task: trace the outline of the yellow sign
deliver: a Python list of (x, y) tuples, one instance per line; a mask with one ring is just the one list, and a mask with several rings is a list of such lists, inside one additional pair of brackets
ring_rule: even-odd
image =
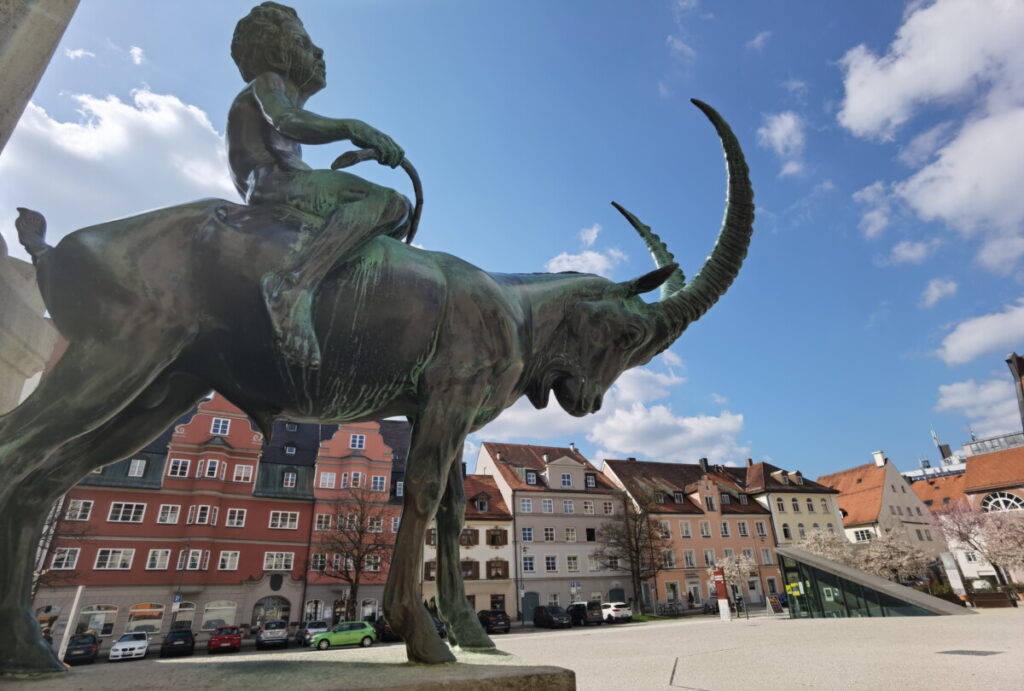
[(802, 583), (798, 582), (786, 584), (786, 591), (787, 595), (801, 595), (804, 593)]

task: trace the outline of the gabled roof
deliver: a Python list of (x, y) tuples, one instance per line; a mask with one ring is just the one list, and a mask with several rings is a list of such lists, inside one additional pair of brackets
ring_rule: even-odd
[[(493, 476), (477, 475), (467, 475), (464, 479), (464, 487), (467, 500), (466, 515), (466, 520), (512, 520), (512, 515), (504, 501)], [(475, 499), (481, 495), (487, 495), (488, 510), (484, 513), (476, 509)]]
[[(750, 496), (744, 485), (745, 468), (712, 466), (705, 472), (700, 465), (646, 461), (605, 459), (605, 463), (623, 483), (633, 497), (648, 495), (653, 499), (656, 492), (663, 494), (665, 501), (652, 507), (652, 513), (703, 514), (704, 510), (689, 497), (698, 491), (698, 483), (705, 478), (715, 484), (717, 491), (742, 496)], [(722, 514), (769, 514), (768, 510), (751, 498), (745, 505), (737, 501), (718, 505)], [(682, 502), (675, 502), (676, 493), (682, 493)]]
[[(576, 448), (526, 445), (491, 442), (484, 442), (483, 446), (494, 461), (506, 482), (513, 490), (562, 491), (562, 487), (548, 487), (542, 475), (548, 466), (543, 457), (547, 456), (549, 463), (565, 456), (577, 462), (589, 473), (593, 473), (595, 477), (596, 487), (592, 488), (582, 487), (569, 490), (576, 492), (606, 493), (617, 491)], [(517, 473), (516, 468), (534, 470), (538, 475), (536, 486), (528, 484)]]
[(886, 468), (878, 466), (873, 462), (843, 471), (819, 477), (817, 482), (838, 491), (840, 495), (836, 500), (843, 513), (844, 526), (848, 527), (877, 522), (880, 512), (886, 472)]
[(965, 483), (965, 472), (944, 476), (921, 480), (911, 483), (911, 488), (919, 499), (927, 505), (933, 513), (953, 506), (962, 501), (967, 501), (964, 491)]
[(966, 464), (964, 491), (968, 493), (981, 492), (987, 490), (1017, 486), (1024, 486), (1024, 447), (1017, 447), (999, 451), (968, 457)]

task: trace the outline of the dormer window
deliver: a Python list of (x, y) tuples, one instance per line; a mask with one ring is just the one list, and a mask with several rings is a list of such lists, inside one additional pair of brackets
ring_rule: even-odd
[(740, 495), (739, 498), (739, 503), (742, 505), (748, 505), (748, 499), (747, 495)]
[(537, 485), (537, 473), (531, 470), (527, 470), (525, 474), (526, 483), (529, 485)]
[(587, 473), (585, 477), (585, 483), (587, 488), (596, 488), (596, 476), (592, 473)]
[(682, 492), (673, 492), (673, 498), (675, 503), (680, 504), (684, 503), (684, 496)]
[(570, 473), (561, 473), (561, 486), (567, 488), (572, 486), (572, 477)]
[(715, 511), (715, 504), (713, 496), (705, 496), (705, 503), (707, 510), (711, 511)]
[(485, 513), (488, 511), (488, 501), (486, 497), (478, 497), (474, 503), (475, 507), (478, 512)]
[(211, 434), (217, 436), (225, 436), (229, 433), (230, 423), (230, 419), (220, 418), (213, 418), (211, 425)]
[(721, 499), (721, 503), (724, 507), (724, 505), (729, 505), (730, 503), (730, 495), (725, 493), (720, 494)]
[(798, 485), (802, 485), (803, 483), (803, 478), (801, 474), (798, 473), (793, 476), (794, 480), (794, 483)]
[(297, 424), (295, 423), (286, 423), (285, 425), (286, 431), (292, 432), (297, 431)]
[(790, 480), (788, 474), (784, 474), (780, 476), (781, 484), (786, 485), (790, 484)]
[(665, 504), (665, 495), (661, 492), (656, 492), (654, 495), (655, 502), (658, 504)]
[(296, 447), (293, 445), (286, 445), (285, 448), (285, 453), (288, 455), (295, 455), (296, 451)]

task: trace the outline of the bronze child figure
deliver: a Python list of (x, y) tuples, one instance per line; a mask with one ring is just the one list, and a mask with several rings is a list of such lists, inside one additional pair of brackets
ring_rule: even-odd
[(228, 158), (235, 187), (249, 205), (282, 204), (301, 216), (306, 229), (285, 258), (283, 266), (262, 276), (261, 289), (276, 339), (286, 360), (311, 369), (320, 367), (320, 354), (312, 323), (313, 295), (328, 272), (350, 253), (374, 236), (385, 234), (400, 240), (409, 233), (410, 202), (399, 193), (340, 170), (314, 170), (301, 159), (301, 146), (346, 140), (375, 152), (380, 163), (394, 168), (403, 161), (403, 150), (390, 137), (359, 120), (323, 117), (304, 109), (305, 101), (327, 85), (323, 50), (313, 44), (294, 9), (274, 2), (263, 2), (237, 23), (230, 52), (247, 85), (235, 98), (229, 110), (227, 129)]

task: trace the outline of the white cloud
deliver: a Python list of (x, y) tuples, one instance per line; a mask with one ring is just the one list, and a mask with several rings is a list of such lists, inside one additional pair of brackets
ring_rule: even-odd
[(940, 301), (955, 294), (958, 289), (958, 285), (956, 281), (950, 279), (938, 278), (930, 280), (922, 294), (921, 299), (921, 305), (925, 308), (930, 308)]
[(717, 405), (724, 405), (728, 403), (727, 397), (721, 395), (716, 393), (712, 393), (710, 397), (711, 397), (712, 401)]
[(669, 35), (666, 39), (666, 43), (672, 56), (682, 61), (687, 62), (696, 59), (696, 52), (692, 47), (677, 36), (673, 35)]
[(138, 46), (131, 46), (129, 50), (129, 54), (132, 61), (135, 65), (141, 65), (145, 60), (144, 50)]
[(658, 89), (659, 97), (663, 99), (667, 99), (671, 98), (674, 94), (673, 89), (667, 85), (664, 81), (658, 81)]
[(791, 93), (798, 95), (806, 93), (808, 86), (804, 81), (797, 79), (790, 79), (781, 83), (782, 87)]
[(920, 242), (908, 241), (902, 241), (893, 246), (885, 263), (890, 265), (905, 264), (920, 264), (926, 259), (942, 244), (940, 240), (936, 239)]
[(920, 2), (910, 9), (887, 53), (879, 57), (863, 44), (848, 51), (840, 62), (844, 72), (845, 99), (838, 116), (841, 124), (858, 136), (890, 139), (897, 127), (911, 118), (917, 108), (933, 101), (949, 101), (971, 96), (986, 84), (1019, 81), (1024, 64), (1020, 49), (1021, 37), (1024, 33), (1024, 3), (1001, 0), (940, 0), (927, 5)]
[(805, 144), (804, 121), (798, 114), (792, 111), (763, 116), (764, 123), (757, 131), (759, 144), (763, 147), (771, 149), (775, 154), (783, 160), (783, 165), (780, 175), (784, 176), (799, 173), (802, 169), (801, 159)]
[(104, 99), (89, 95), (70, 96), (80, 114), (75, 121), (57, 121), (36, 104), (29, 103), (0, 160), (0, 225), (12, 255), (26, 257), (14, 233), (15, 205), (37, 209), (47, 216), (49, 229), (48, 242), (54, 243), (70, 230), (159, 207), (179, 204), (210, 196), (237, 200), (237, 193), (230, 182), (223, 138), (203, 111), (171, 95), (161, 95), (142, 89), (133, 92), (131, 104), (110, 96)]
[(622, 261), (622, 254), (618, 252), (603, 253), (590, 250), (586, 250), (575, 254), (564, 252), (550, 259), (545, 265), (545, 270), (549, 272), (575, 271), (583, 273), (595, 274), (610, 278), (614, 267)]
[(886, 186), (882, 181), (877, 181), (855, 192), (852, 196), (853, 200), (869, 207), (859, 223), (859, 228), (866, 238), (871, 239), (878, 238), (890, 223), (891, 209), (890, 196)]
[(96, 54), (84, 49), (69, 49), (65, 48), (64, 53), (66, 57), (72, 60), (76, 60), (85, 57), (90, 57), (95, 58)]
[(1024, 298), (1020, 298), (1015, 305), (1008, 305), (1003, 311), (971, 318), (960, 323), (944, 339), (936, 355), (949, 365), (964, 364), (985, 353), (1002, 350), (1007, 352), (1016, 347), (1024, 340)]
[(773, 32), (765, 30), (759, 33), (745, 44), (748, 50), (753, 50), (757, 52), (761, 52), (766, 44), (772, 33)]
[(547, 409), (537, 411), (523, 398), (472, 437), (479, 440), (566, 444), (570, 440), (585, 439), (600, 449), (595, 458), (633, 456), (659, 460), (690, 460), (702, 456), (723, 461), (743, 459), (750, 451), (737, 440), (743, 426), (743, 416), (725, 410), (719, 415), (700, 414), (692, 416), (676, 415), (669, 405), (651, 403), (667, 397), (672, 389), (683, 384), (685, 380), (670, 373), (658, 373), (646, 367), (626, 371), (607, 394), (601, 411), (591, 416), (575, 418), (562, 411), (553, 399)]
[(583, 247), (590, 247), (594, 245), (602, 228), (600, 224), (595, 223), (588, 228), (585, 228), (580, 231), (579, 236), (581, 243)]
[(938, 391), (939, 395), (935, 410), (939, 412), (960, 412), (967, 418), (973, 431), (980, 437), (987, 437), (1019, 431), (1021, 427), (1021, 418), (1013, 385), (1009, 378), (1000, 378), (978, 383), (971, 380), (940, 386)]
[(923, 164), (932, 157), (941, 146), (947, 142), (954, 124), (951, 120), (938, 124), (913, 138), (910, 143), (899, 150), (898, 159), (909, 167), (916, 167)]
[(670, 350), (666, 350), (661, 353), (660, 357), (665, 364), (670, 367), (679, 367), (683, 366), (683, 359), (677, 354)]

